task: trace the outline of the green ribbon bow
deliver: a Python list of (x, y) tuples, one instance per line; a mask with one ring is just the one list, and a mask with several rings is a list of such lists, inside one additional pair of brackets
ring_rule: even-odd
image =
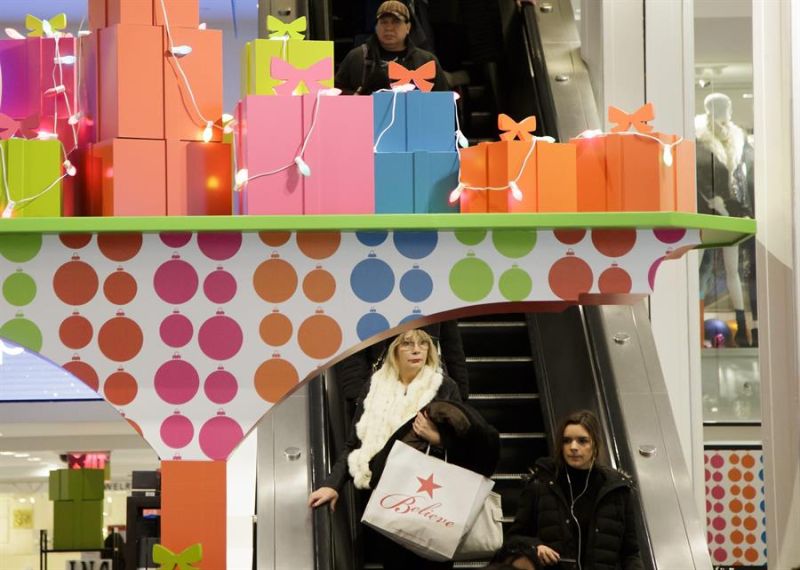
[(270, 33), (269, 39), (280, 38), (285, 38), (297, 40), (301, 40), (305, 38), (304, 32), (307, 30), (307, 18), (303, 16), (289, 23), (285, 23), (276, 17), (269, 15), (267, 17), (267, 28)]
[(160, 565), (161, 570), (172, 570), (176, 568), (179, 570), (198, 570), (198, 567), (194, 565), (202, 560), (202, 545), (198, 543), (188, 547), (181, 552), (176, 554), (160, 544), (153, 545), (153, 558), (154, 562)]
[(46, 37), (51, 38), (55, 36), (57, 31), (66, 29), (67, 25), (67, 17), (65, 13), (61, 13), (47, 20), (42, 20), (30, 14), (26, 15), (25, 26), (29, 30), (28, 37)]

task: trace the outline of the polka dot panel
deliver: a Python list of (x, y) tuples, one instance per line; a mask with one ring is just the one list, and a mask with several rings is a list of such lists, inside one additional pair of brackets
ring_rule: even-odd
[[(648, 294), (658, 261), (674, 250), (699, 243), (699, 231), (689, 230), (682, 234), (645, 230), (617, 234), (580, 229), (569, 231), (461, 230), (457, 231), (265, 232), (25, 235), (0, 237), (0, 294), (13, 311), (0, 322), (0, 335), (38, 351), (102, 394), (163, 458), (202, 460), (226, 458), (262, 416), (307, 377), (349, 347), (421, 317), (480, 303), (568, 300), (618, 293)], [(742, 458), (737, 467), (742, 473), (740, 501), (749, 501), (750, 487), (760, 492), (761, 462), (756, 460), (752, 479)], [(709, 486), (726, 486), (715, 474), (721, 471), (709, 461)], [(743, 511), (742, 516), (761, 516), (763, 510)], [(713, 501), (727, 505), (732, 498)]]
[(715, 566), (738, 566), (749, 567), (766, 565), (766, 531), (763, 515), (764, 499), (763, 488), (758, 477), (762, 469), (763, 455), (760, 447), (727, 449), (716, 447), (705, 449), (706, 495), (707, 528), (709, 539), (709, 551)]

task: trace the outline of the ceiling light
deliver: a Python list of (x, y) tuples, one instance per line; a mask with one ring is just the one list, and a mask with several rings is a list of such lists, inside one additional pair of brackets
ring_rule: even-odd
[(753, 94), (751, 93), (743, 93), (742, 96), (743, 99), (753, 99)]
[(8, 451), (0, 451), (0, 456), (10, 456), (14, 455), (14, 452)]
[(30, 454), (28, 453), (15, 453), (13, 454), (15, 458), (26, 458), (30, 456)]
[(41, 458), (37, 457), (28, 457), (27, 460), (31, 462), (34, 462), (41, 461)]
[(30, 497), (29, 500), (29, 501), (31, 504), (35, 504), (35, 502), (36, 502), (34, 497)]
[(25, 498), (20, 498), (17, 500), (21, 503), (26, 503), (27, 501), (27, 499)]

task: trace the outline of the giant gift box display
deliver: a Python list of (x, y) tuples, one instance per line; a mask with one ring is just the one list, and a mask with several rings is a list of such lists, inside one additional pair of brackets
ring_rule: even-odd
[(0, 211), (9, 206), (7, 197), (11, 198), (14, 215), (18, 217), (59, 217), (62, 212), (62, 189), (61, 185), (62, 149), (58, 140), (28, 140), (17, 138), (0, 141), (0, 207)]
[(518, 123), (506, 115), (500, 115), (498, 119), (501, 141), (481, 144), (461, 151), (460, 200), (462, 213), (510, 212), (573, 212), (577, 210), (576, 164), (575, 149), (572, 145), (555, 143), (545, 138), (535, 137), (531, 134), (536, 128), (535, 117), (530, 117)]
[(104, 469), (60, 469), (49, 472), (49, 498), (53, 503), (53, 549), (61, 550), (100, 549), (103, 545), (102, 529), (103, 525)]
[(674, 135), (655, 132), (647, 123), (655, 118), (653, 104), (648, 103), (630, 115), (614, 107), (609, 107), (609, 121), (616, 126), (608, 133), (593, 133), (572, 139), (570, 143), (576, 147), (577, 155), (578, 211), (673, 211), (696, 212), (695, 173), (695, 146), (693, 142)]
[[(458, 206), (448, 202), (449, 191), (457, 184), (459, 160), (456, 150), (456, 110), (454, 93), (414, 90), (403, 92), (395, 90), (373, 93), (375, 153), (375, 203), (377, 213), (435, 213), (458, 212)], [(413, 79), (414, 74), (425, 70), (407, 70), (395, 64), (399, 70), (390, 67), (390, 76), (395, 72)], [(424, 78), (419, 84), (428, 90)], [(398, 81), (399, 86), (411, 84)]]

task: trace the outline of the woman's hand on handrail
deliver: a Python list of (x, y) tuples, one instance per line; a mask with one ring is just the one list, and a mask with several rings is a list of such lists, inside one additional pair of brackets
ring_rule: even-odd
[(440, 434), (436, 425), (424, 412), (418, 412), (413, 424), (413, 429), (415, 434), (434, 446), (441, 446), (442, 443)]
[(339, 497), (339, 493), (334, 489), (330, 487), (320, 487), (309, 495), (308, 506), (312, 508), (316, 508), (330, 502), (331, 504), (331, 512), (335, 511), (335, 507)]

